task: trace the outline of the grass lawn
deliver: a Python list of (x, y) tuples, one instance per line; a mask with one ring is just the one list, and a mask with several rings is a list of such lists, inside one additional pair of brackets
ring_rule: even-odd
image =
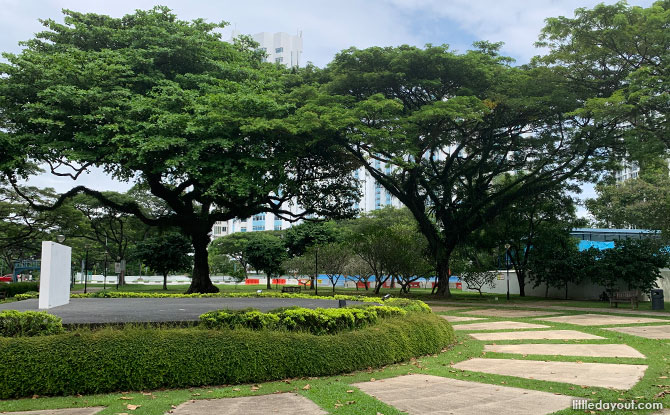
[[(320, 378), (296, 379), (252, 385), (223, 385), (201, 388), (120, 393), (80, 396), (38, 398), (2, 401), (0, 405), (0, 411), (10, 411), (99, 405), (107, 407), (101, 414), (131, 413), (136, 414), (164, 414), (174, 406), (191, 399), (218, 398), (254, 395), (278, 392), (294, 391), (310, 399), (329, 412), (339, 414), (401, 414), (401, 412), (365, 394), (350, 384), (413, 373), (420, 373), (485, 383), (523, 388), (611, 402), (636, 400), (644, 402), (662, 402), (666, 407), (670, 406), (670, 342), (646, 339), (604, 330), (600, 327), (587, 327), (542, 321), (531, 318), (515, 318), (510, 320), (548, 325), (555, 329), (565, 329), (576, 330), (601, 336), (606, 340), (559, 341), (555, 340), (511, 341), (496, 341), (495, 344), (534, 343), (595, 344), (612, 343), (629, 345), (645, 355), (646, 359), (628, 358), (602, 358), (504, 354), (483, 352), (485, 342), (474, 340), (461, 331), (457, 331), (458, 342), (451, 348), (438, 355), (425, 357), (380, 369)], [(456, 370), (450, 365), (476, 357), (562, 361), (637, 364), (649, 365), (642, 380), (628, 392), (596, 387), (591, 387)], [(566, 409), (556, 414), (577, 414), (585, 412)], [(620, 412), (616, 414), (646, 414), (652, 411)], [(128, 409), (127, 404), (142, 405), (133, 411)], [(356, 353), (355, 345), (350, 349), (342, 353)], [(513, 413), (513, 408), (500, 408), (504, 412)], [(506, 320), (510, 318), (489, 318), (490, 321)], [(458, 314), (460, 310), (438, 314)], [(563, 314), (582, 314), (579, 312), (567, 311)]]

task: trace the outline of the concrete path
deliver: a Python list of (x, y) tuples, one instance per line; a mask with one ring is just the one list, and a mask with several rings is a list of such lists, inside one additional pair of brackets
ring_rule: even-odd
[(172, 415), (265, 415), (269, 414), (282, 415), (317, 415), (328, 414), (312, 401), (300, 395), (292, 393), (280, 393), (276, 394), (205, 400), (194, 400), (186, 402), (180, 405), (172, 411)]
[(551, 326), (536, 324), (519, 322), (511, 321), (497, 321), (493, 322), (486, 322), (467, 324), (461, 324), (453, 326), (455, 330), (500, 330), (523, 329), (537, 329), (548, 328)]
[(440, 317), (450, 322), (464, 322), (468, 321), (485, 320), (485, 318), (475, 317), (458, 316), (448, 315), (440, 315)]
[(603, 337), (573, 330), (544, 330), (542, 331), (518, 331), (508, 332), (486, 333), (471, 333), (470, 336), (478, 340), (488, 341), (507, 340), (572, 340), (605, 339)]
[(464, 314), (481, 316), (492, 317), (515, 318), (531, 317), (544, 316), (560, 314), (562, 312), (552, 311), (524, 310), (517, 310), (501, 309), (489, 308), (480, 310), (464, 311)]
[(565, 311), (575, 311), (598, 312), (612, 314), (621, 314), (644, 315), (660, 317), (670, 317), (670, 313), (668, 310), (650, 311), (629, 310), (618, 308), (611, 308), (605, 307), (601, 308), (591, 307), (577, 307), (557, 306), (549, 305), (545, 302), (530, 302), (522, 304), (499, 304), (468, 302), (444, 301), (444, 302), (428, 304), (431, 306), (457, 305), (464, 309), (470, 307), (490, 307), (510, 309), (516, 309), (523, 308)]
[(510, 344), (508, 345), (484, 345), (484, 351), (491, 352), (531, 355), (575, 356), (594, 357), (616, 357), (639, 358), (646, 358), (643, 354), (628, 345), (620, 344)]
[(605, 325), (626, 324), (649, 323), (661, 323), (663, 322), (670, 323), (670, 320), (666, 320), (657, 318), (639, 317), (630, 317), (613, 315), (593, 314), (581, 314), (577, 315), (572, 315), (556, 317), (540, 318), (538, 320), (560, 323), (564, 323), (585, 326), (596, 326)]
[(525, 360), (497, 359), (476, 358), (460, 362), (451, 367), (463, 370), (518, 377), (529, 379), (569, 383), (577, 385), (591, 386), (627, 390), (633, 387), (643, 376), (647, 366), (641, 365), (564, 362)]
[[(330, 300), (295, 298), (275, 298), (261, 297), (237, 298), (209, 297), (211, 298), (77, 298), (71, 299), (69, 304), (45, 310), (49, 313), (61, 317), (64, 324), (95, 323), (149, 322), (198, 321), (200, 315), (208, 311), (220, 309), (236, 309), (255, 308), (263, 311), (267, 311), (281, 307), (298, 306), (308, 308), (338, 308), (338, 300)], [(0, 304), (0, 311), (11, 309), (22, 311), (30, 310), (38, 311), (38, 299), (29, 300)], [(361, 302), (347, 301), (347, 304), (362, 304)]]
[(670, 325), (657, 325), (655, 326), (639, 326), (625, 327), (605, 328), (605, 330), (608, 330), (622, 333), (641, 337), (651, 339), (670, 339)]
[(43, 410), (31, 411), (9, 412), (0, 412), (1, 414), (20, 415), (92, 415), (96, 414), (106, 408), (104, 407), (87, 407), (85, 408), (71, 408), (61, 409)]
[(473, 382), (469, 382), (436, 376), (415, 374), (370, 382), (353, 384), (364, 392), (387, 404), (412, 415), (475, 415), (503, 413), (519, 415), (540, 415), (549, 414), (570, 407), (573, 398), (551, 393)]

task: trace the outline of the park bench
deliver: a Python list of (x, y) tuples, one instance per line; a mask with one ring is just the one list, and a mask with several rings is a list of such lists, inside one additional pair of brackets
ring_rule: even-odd
[(618, 308), (618, 303), (626, 303), (630, 302), (632, 309), (638, 308), (638, 303), (639, 291), (635, 290), (631, 290), (627, 291), (619, 291), (613, 292), (609, 298), (610, 304), (610, 308), (613, 305)]
[(284, 286), (282, 289), (282, 293), (300, 293), (301, 291), (301, 287), (297, 286)]

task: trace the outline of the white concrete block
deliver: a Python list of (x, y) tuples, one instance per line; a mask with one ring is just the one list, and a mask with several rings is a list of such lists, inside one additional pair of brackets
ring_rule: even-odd
[(48, 241), (43, 241), (42, 246), (41, 269), (40, 280), (39, 309), (48, 309), (69, 303), (70, 295), (71, 250), (71, 247)]

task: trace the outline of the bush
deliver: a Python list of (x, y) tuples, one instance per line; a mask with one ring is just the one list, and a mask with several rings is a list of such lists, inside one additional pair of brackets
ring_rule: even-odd
[(24, 300), (37, 298), (39, 297), (39, 293), (34, 291), (30, 291), (21, 294), (17, 294), (13, 297), (18, 301), (20, 301)]
[(143, 390), (257, 382), (289, 378), (332, 375), (392, 364), (418, 356), (436, 353), (454, 341), (453, 331), (447, 322), (432, 314), (415, 314), (382, 320), (378, 325), (333, 336), (316, 336), (311, 334), (274, 331), (181, 329), (149, 329), (143, 328), (105, 329), (97, 331), (82, 331), (52, 336), (25, 338), (0, 338), (0, 399), (38, 395), (60, 395), (102, 393), (123, 390)]
[(378, 306), (372, 306), (363, 308), (312, 309), (300, 308), (290, 308), (264, 313), (256, 310), (248, 311), (238, 311), (222, 310), (209, 312), (200, 316), (201, 325), (209, 329), (229, 329), (240, 328), (303, 331), (319, 335), (328, 334), (365, 327), (367, 325), (376, 323), (378, 319), (406, 315), (406, 311), (398, 307)]
[(8, 283), (0, 283), (0, 292), (4, 292), (7, 297), (13, 297), (17, 294), (20, 294), (32, 291), (39, 292), (39, 286), (38, 282), (12, 282)]
[(409, 312), (419, 312), (428, 313), (432, 312), (430, 307), (422, 301), (418, 300), (414, 300), (402, 298), (391, 298), (381, 302), (388, 306), (396, 307), (401, 308)]
[(29, 336), (39, 336), (63, 333), (62, 321), (60, 317), (54, 316), (44, 312), (27, 311), (23, 312), (12, 310), (0, 311), (0, 336), (8, 337)]

